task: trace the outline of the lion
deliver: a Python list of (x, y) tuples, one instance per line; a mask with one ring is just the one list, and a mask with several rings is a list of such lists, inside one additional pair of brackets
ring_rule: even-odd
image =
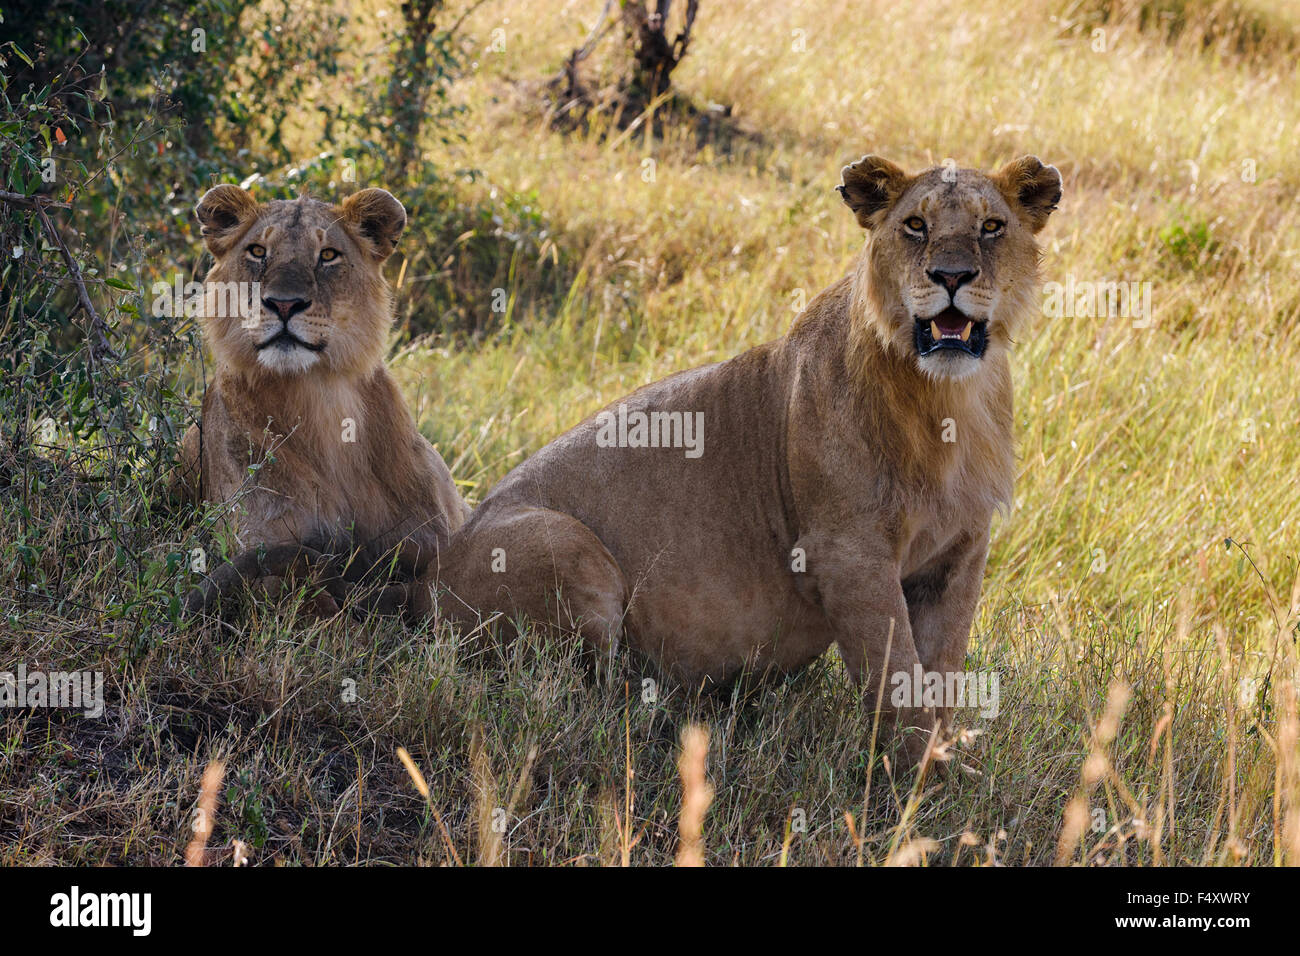
[[(209, 190), (195, 207), (202, 235), (215, 261), (206, 278), (202, 330), (215, 359), (215, 374), (203, 402), (201, 420), (184, 435), (180, 458), (180, 490), (192, 500), (223, 502), (240, 557), (189, 597), (189, 610), (204, 608), (244, 577), (276, 578), (292, 566), (331, 566), (327, 556), (344, 556), (349, 568), (367, 570), (396, 554), (409, 568), (423, 569), (470, 513), (438, 451), (419, 433), (383, 360), (392, 319), (391, 293), (381, 271), (406, 226), (406, 213), (399, 201), (381, 188), (362, 189), (335, 205), (304, 196), (296, 200), (259, 202), (247, 191), (229, 183)], [(341, 596), (335, 588), (325, 606)]]
[(1011, 503), (1014, 469), (1009, 351), (1019, 325), (1035, 303), (1040, 255), (1035, 238), (1062, 197), (1059, 172), (1030, 155), (991, 173), (944, 167), (912, 175), (872, 154), (843, 169), (839, 193), (869, 237), (854, 269), (811, 301), (783, 337), (723, 362), (676, 374), (630, 394), (554, 440), (509, 473), (485, 498), (442, 555), (438, 579), (426, 575), (421, 608), (467, 617), (495, 614), (575, 627), (587, 646), (605, 655), (621, 640), (689, 687), (722, 687), (742, 674), (795, 672), (836, 645), (849, 675), (896, 725), (910, 761), (921, 760), (933, 730), (951, 723), (952, 702), (895, 697), (886, 676), (957, 672), (963, 663), (985, 567), (992, 515)]

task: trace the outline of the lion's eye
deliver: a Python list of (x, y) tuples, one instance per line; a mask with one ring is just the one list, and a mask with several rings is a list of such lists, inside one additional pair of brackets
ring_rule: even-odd
[(924, 220), (916, 216), (912, 216), (905, 220), (904, 224), (906, 228), (913, 232), (922, 233), (925, 231), (926, 227)]
[(324, 248), (320, 254), (320, 260), (323, 262), (330, 262), (335, 260), (339, 257), (340, 253), (336, 250), (332, 248)]
[(995, 234), (1002, 231), (1005, 225), (1001, 220), (989, 219), (984, 222), (982, 226), (982, 232), (986, 235)]
[(247, 253), (254, 258), (259, 259), (265, 258), (267, 251), (265, 247), (259, 244), (253, 244), (247, 247)]

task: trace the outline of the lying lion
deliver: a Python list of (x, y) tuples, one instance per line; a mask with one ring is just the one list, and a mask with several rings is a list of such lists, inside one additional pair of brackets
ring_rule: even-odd
[[(245, 578), (275, 579), (294, 569), (363, 572), (396, 554), (411, 568), (424, 568), (469, 512), (438, 452), (419, 434), (383, 361), (391, 319), (391, 294), (380, 270), (404, 229), (407, 215), (399, 202), (383, 189), (363, 189), (336, 206), (309, 198), (260, 203), (238, 186), (221, 184), (204, 195), (196, 208), (204, 240), (216, 262), (206, 278), (203, 331), (217, 364), (203, 403), (201, 424), (191, 427), (182, 441), (181, 485), (191, 499), (226, 503), (229, 521), (242, 554), (189, 596), (189, 611), (201, 609)], [(325, 575), (337, 586), (340, 574)]]
[[(856, 268), (813, 300), (784, 337), (725, 362), (687, 371), (641, 389), (558, 438), (511, 472), (480, 505), (443, 555), (441, 608), (454, 614), (503, 612), (577, 627), (588, 645), (607, 652), (620, 636), (672, 674), (694, 686), (725, 683), (742, 672), (801, 669), (835, 643), (852, 679), (875, 692), (885, 674), (954, 671), (962, 666), (985, 564), (992, 513), (1011, 501), (1014, 470), (1009, 349), (1020, 320), (1034, 307), (1040, 254), (1035, 239), (1062, 196), (1058, 170), (1027, 156), (991, 174), (938, 167), (913, 176), (879, 157), (868, 156), (844, 169), (840, 193), (870, 237)], [(951, 707), (892, 706), (882, 702), (905, 729), (909, 757), (919, 759), (936, 720), (948, 721)]]

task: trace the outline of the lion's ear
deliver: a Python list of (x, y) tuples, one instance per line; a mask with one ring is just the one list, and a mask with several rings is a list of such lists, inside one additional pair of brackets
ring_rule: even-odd
[(854, 213), (860, 225), (869, 229), (875, 224), (877, 214), (886, 209), (904, 191), (910, 180), (907, 174), (898, 166), (878, 156), (868, 155), (841, 170), (842, 184), (837, 188), (845, 202)]
[(1008, 200), (1018, 207), (1026, 224), (1034, 234), (1039, 232), (1046, 223), (1050, 215), (1057, 207), (1062, 195), (1062, 182), (1060, 174), (1056, 167), (1043, 164), (1036, 156), (1028, 155), (1008, 163), (997, 172), (993, 179)]
[(372, 253), (379, 262), (387, 259), (395, 249), (397, 242), (405, 228), (407, 219), (405, 210), (399, 201), (387, 191), (379, 188), (366, 188), (346, 198), (342, 206), (344, 216), (370, 244)]
[(201, 233), (209, 250), (217, 257), (227, 251), (231, 237), (238, 229), (260, 213), (260, 206), (250, 193), (234, 184), (222, 184), (206, 192), (194, 209), (201, 226)]

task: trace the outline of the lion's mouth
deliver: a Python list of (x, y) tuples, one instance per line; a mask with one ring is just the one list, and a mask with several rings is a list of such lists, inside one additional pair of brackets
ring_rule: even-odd
[(963, 352), (977, 358), (983, 355), (987, 345), (987, 322), (969, 319), (953, 305), (930, 319), (916, 319), (914, 330), (915, 342), (918, 353), (923, 356), (942, 350), (953, 350)]
[(261, 351), (272, 346), (285, 350), (295, 347), (301, 347), (313, 352), (321, 352), (325, 347), (326, 343), (322, 342), (314, 344), (306, 342), (295, 335), (285, 328), (264, 342), (257, 345), (256, 350)]

